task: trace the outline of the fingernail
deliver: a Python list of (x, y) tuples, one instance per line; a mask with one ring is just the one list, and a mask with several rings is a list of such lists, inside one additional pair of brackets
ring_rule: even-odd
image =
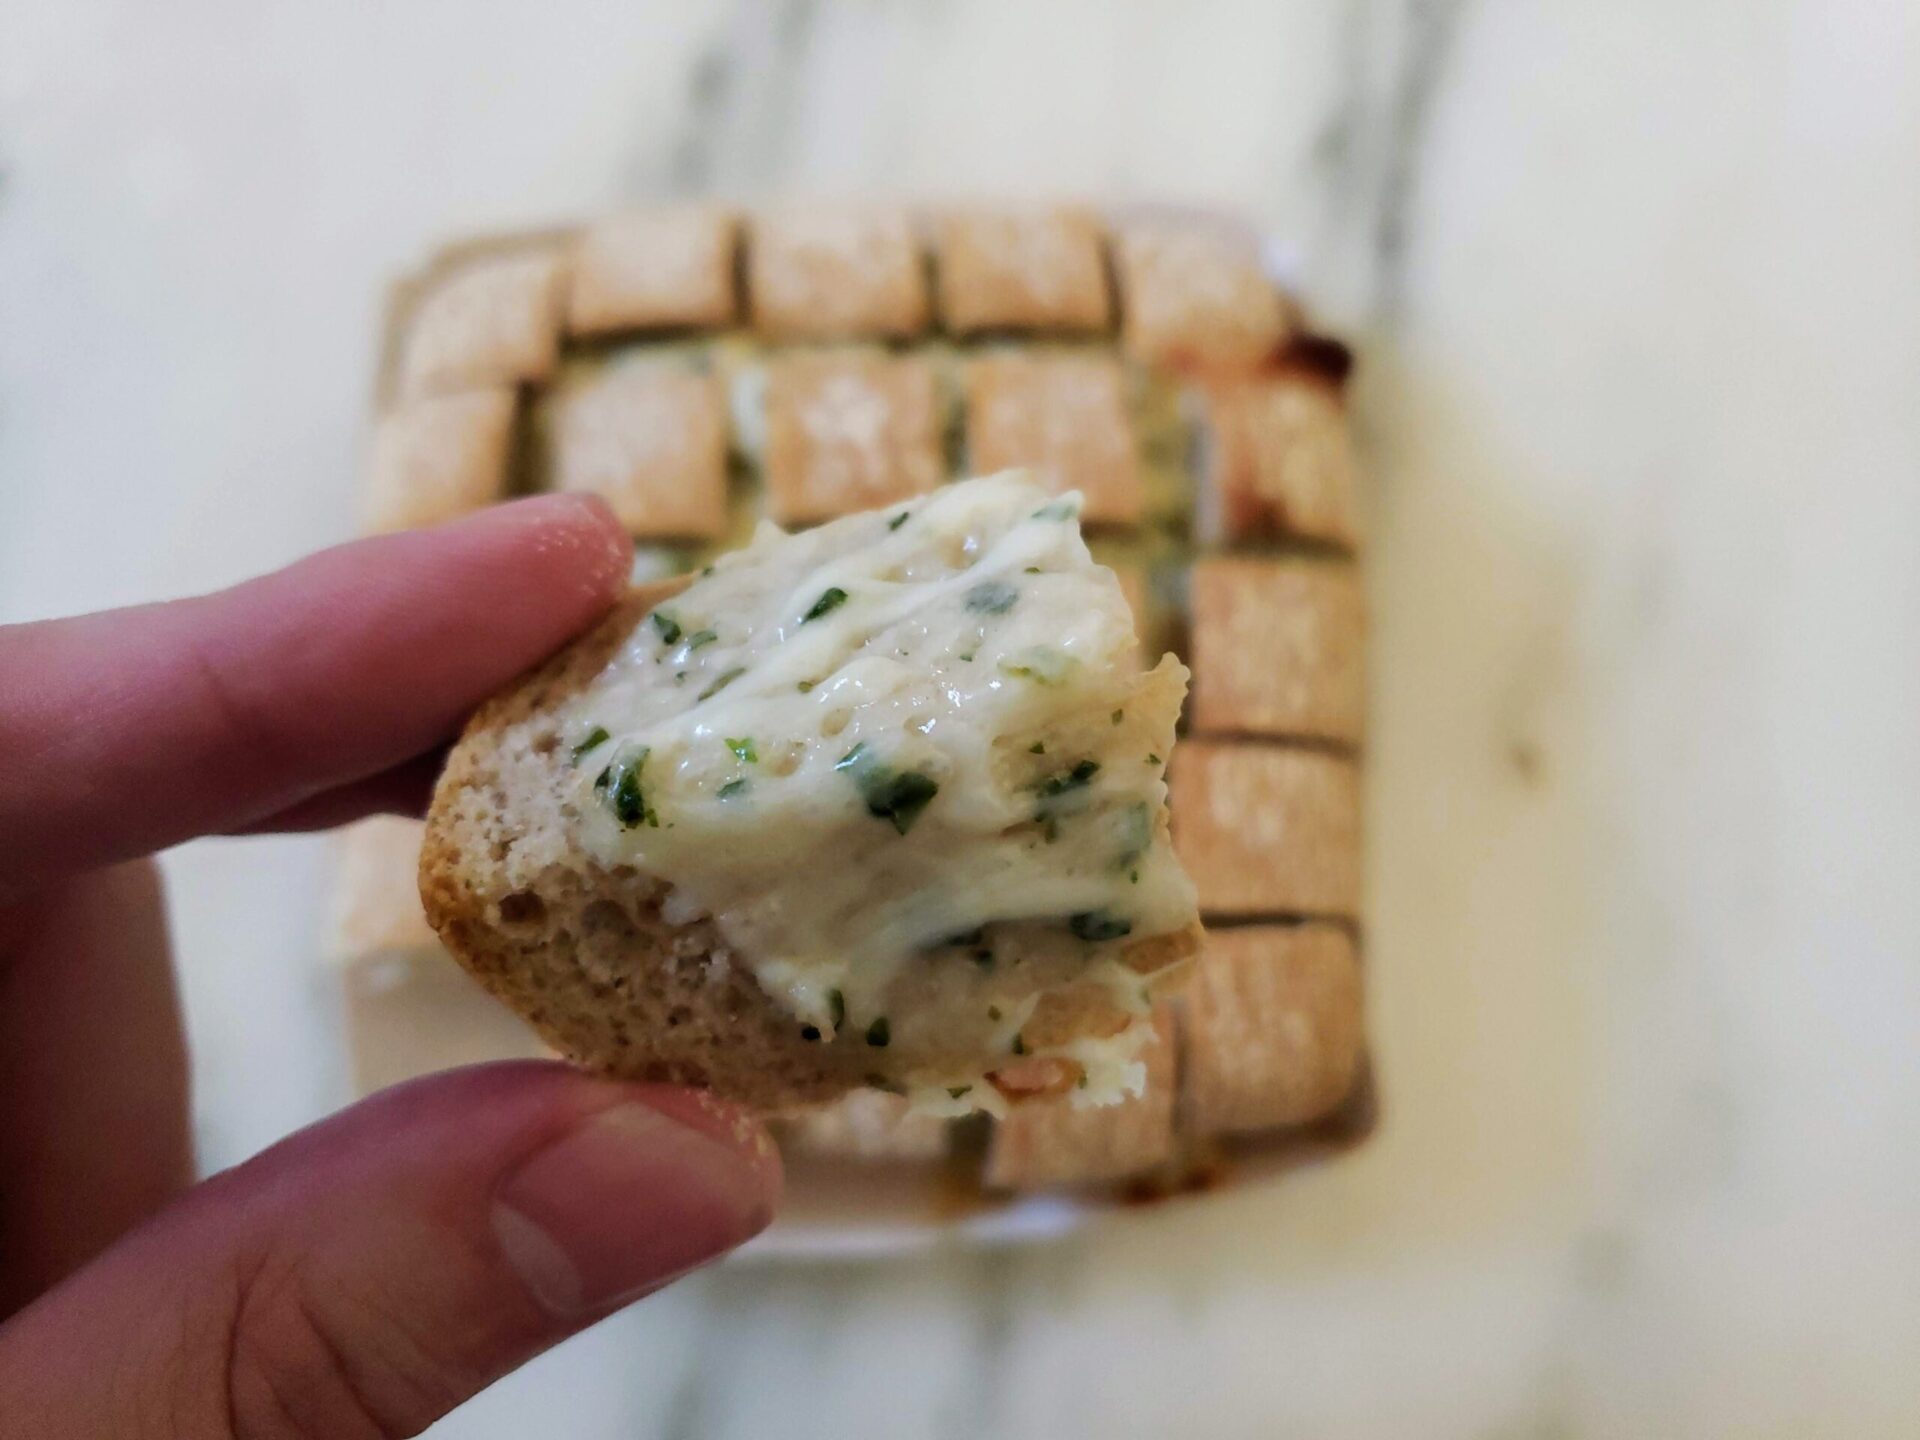
[(733, 1249), (769, 1224), (779, 1180), (754, 1143), (735, 1144), (723, 1134), (684, 1123), (646, 1104), (630, 1101), (597, 1113), (532, 1155), (500, 1185), (493, 1202), (492, 1225), (506, 1258), (541, 1304), (557, 1315), (570, 1317), (616, 1308)]

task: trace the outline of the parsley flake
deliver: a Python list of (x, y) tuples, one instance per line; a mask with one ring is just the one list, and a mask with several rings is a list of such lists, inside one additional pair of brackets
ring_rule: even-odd
[(640, 781), (641, 770), (650, 751), (645, 747), (640, 747), (630, 753), (620, 754), (596, 776), (592, 786), (596, 797), (609, 807), (623, 828), (632, 829), (644, 824), (656, 829), (659, 825), (658, 813), (647, 805)]
[(843, 604), (848, 598), (847, 591), (836, 586), (827, 588), (802, 617), (802, 624), (807, 623), (826, 615)]
[(963, 601), (964, 608), (970, 612), (979, 614), (998, 615), (1007, 613), (1017, 601), (1018, 593), (1016, 587), (1003, 581), (991, 580), (981, 582), (967, 591)]
[(870, 815), (890, 821), (899, 834), (905, 835), (921, 813), (938, 792), (938, 782), (917, 771), (899, 771), (875, 759), (865, 741), (860, 741), (837, 762), (834, 770), (850, 772)]
[(1085, 787), (1101, 768), (1099, 762), (1089, 759), (1082, 759), (1069, 769), (1057, 772), (1038, 783), (1034, 788), (1037, 794), (1043, 799), (1054, 798), (1073, 790)]
[(745, 667), (734, 667), (725, 671), (698, 694), (697, 701), (707, 700), (746, 673)]
[(1076, 913), (1069, 917), (1068, 926), (1074, 937), (1091, 942), (1101, 942), (1121, 938), (1131, 933), (1132, 925), (1130, 920), (1101, 910)]

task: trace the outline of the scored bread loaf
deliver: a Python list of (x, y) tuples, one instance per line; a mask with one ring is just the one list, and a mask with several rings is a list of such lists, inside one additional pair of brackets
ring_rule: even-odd
[[(420, 864), (421, 899), (437, 934), (464, 966), (566, 1056), (610, 1074), (701, 1085), (769, 1112), (793, 1109), (869, 1085), (911, 1092), (955, 1113), (1064, 1089), (1137, 1090), (1152, 1001), (1199, 949), (1190, 889), (1170, 853), (1161, 767), (1184, 691), (1184, 670), (1170, 657), (1152, 672), (1139, 669), (1124, 598), (1044, 492), (1008, 480), (960, 485), (898, 513), (854, 516), (796, 538), (767, 532), (707, 586), (737, 585), (761, 546), (812, 544), (847, 582), (823, 593), (847, 620), (855, 695), (872, 688), (872, 636), (937, 628), (948, 595), (973, 633), (1047, 634), (1056, 617), (1008, 618), (1017, 602), (1039, 610), (1043, 594), (1069, 595), (1083, 647), (1057, 675), (1036, 646), (1003, 657), (989, 689), (1021, 690), (1031, 729), (988, 735), (980, 770), (933, 750), (932, 768), (947, 788), (928, 815), (879, 807), (870, 788), (825, 824), (823, 848), (843, 850), (855, 887), (873, 877), (877, 913), (894, 876), (959, 875), (983, 805), (1026, 807), (993, 837), (993, 894), (965, 896), (982, 911), (935, 907), (938, 916), (994, 917), (929, 940), (881, 983), (832, 989), (832, 1018), (806, 1007), (819, 988), (783, 989), (717, 918), (744, 908), (676, 901), (674, 883), (619, 851), (621, 844), (689, 845), (688, 833), (733, 823), (725, 801), (751, 784), (773, 809), (709, 849), (744, 872), (780, 817), (812, 817), (840, 791), (807, 792), (781, 812), (781, 788), (818, 773), (831, 786), (856, 786), (862, 741), (833, 762), (860, 726), (792, 761), (784, 783), (750, 738), (726, 739), (740, 765), (722, 755), (718, 728), (756, 697), (692, 727), (702, 760), (654, 744), (628, 752), (586, 713), (620, 724), (608, 677), (634, 672), (642, 699), (689, 694), (708, 672), (671, 671), (673, 665), (727, 664), (700, 692), (699, 708), (757, 661), (771, 670), (803, 647), (795, 623), (771, 661), (756, 634), (685, 638), (701, 589), (662, 606), (688, 582), (634, 589), (599, 626), (476, 713), (450, 757), (431, 804)], [(1062, 902), (1092, 893), (1075, 858), (1083, 829), (1100, 845), (1122, 832), (1132, 847), (1099, 883), (1141, 903), (1139, 930), (1079, 900), (1072, 916), (1039, 917), (1027, 901), (1060, 873)], [(888, 611), (916, 582), (854, 578), (871, 530), (879, 575), (917, 574), (931, 599), (901, 620)], [(624, 763), (646, 784), (617, 830), (603, 811), (609, 776)], [(741, 625), (724, 589), (702, 627)], [(1021, 523), (1062, 531), (1020, 547), (1006, 538)], [(937, 663), (903, 648), (886, 652), (896, 672)], [(684, 822), (678, 841), (657, 822), (661, 804)], [(775, 684), (758, 669), (728, 695)], [(604, 754), (613, 757), (590, 791), (586, 782)], [(1028, 588), (988, 575), (998, 563)], [(813, 889), (801, 874), (768, 883)], [(729, 769), (695, 772), (712, 757)]]

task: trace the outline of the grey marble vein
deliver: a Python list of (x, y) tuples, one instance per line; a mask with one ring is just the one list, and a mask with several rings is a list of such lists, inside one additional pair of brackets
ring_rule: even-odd
[(1379, 275), (1377, 297), (1381, 318), (1390, 321), (1406, 301), (1406, 260), (1409, 251), (1421, 152), (1433, 106), (1441, 88), (1449, 56), (1467, 8), (1467, 0), (1406, 0), (1402, 7), (1403, 37), (1401, 56), (1389, 102), (1387, 136), (1373, 246)]

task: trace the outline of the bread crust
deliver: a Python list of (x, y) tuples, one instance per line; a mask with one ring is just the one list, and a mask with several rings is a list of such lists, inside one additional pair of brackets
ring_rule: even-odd
[[(701, 1086), (770, 1114), (825, 1101), (892, 1074), (892, 1056), (847, 1037), (836, 1043), (807, 1039), (797, 1019), (765, 990), (708, 918), (675, 926), (660, 913), (666, 887), (629, 866), (606, 867), (579, 849), (568, 834), (572, 763), (554, 717), (566, 701), (591, 682), (655, 605), (685, 586), (685, 579), (634, 588), (597, 627), (480, 708), (451, 752), (430, 805), (418, 872), (428, 921), (449, 951), (484, 987), (523, 1017), (554, 1050), (609, 1076)], [(1035, 1044), (1054, 1043), (1114, 1022), (1109, 994), (1089, 985), (1047, 994), (1026, 1031)], [(1122, 959), (1159, 989), (1181, 974), (1200, 947), (1197, 923), (1190, 930), (1142, 938), (1121, 950)]]

